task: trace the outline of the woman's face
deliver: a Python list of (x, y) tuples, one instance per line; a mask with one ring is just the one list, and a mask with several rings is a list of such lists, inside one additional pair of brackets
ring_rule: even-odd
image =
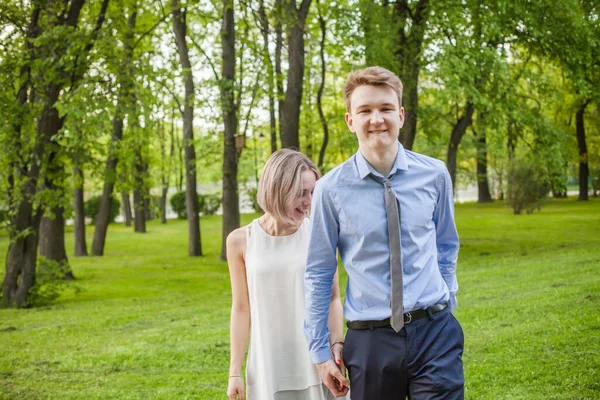
[(301, 221), (308, 216), (311, 207), (312, 197), (316, 181), (316, 177), (314, 171), (304, 171), (301, 176), (302, 184), (302, 189), (303, 189), (301, 197), (294, 200), (291, 206), (292, 209), (289, 215), (291, 215), (293, 219), (297, 221)]

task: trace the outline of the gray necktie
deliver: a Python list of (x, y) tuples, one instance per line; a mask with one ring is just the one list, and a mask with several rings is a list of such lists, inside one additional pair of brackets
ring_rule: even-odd
[(370, 174), (373, 179), (382, 183), (385, 188), (385, 201), (387, 220), (390, 255), (390, 268), (391, 290), (390, 300), (392, 313), (391, 318), (391, 326), (397, 333), (404, 327), (403, 304), (403, 288), (402, 265), (401, 253), (400, 204), (391, 185), (390, 179), (383, 178)]

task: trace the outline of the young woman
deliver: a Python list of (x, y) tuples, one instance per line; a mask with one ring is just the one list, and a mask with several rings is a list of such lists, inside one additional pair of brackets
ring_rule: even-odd
[[(314, 163), (300, 152), (288, 149), (282, 149), (272, 154), (265, 166), (258, 185), (257, 201), (266, 214), (251, 223), (232, 232), (227, 239), (227, 254), (232, 290), (232, 303), (230, 327), (230, 365), (227, 395), (232, 400), (321, 400), (332, 398), (331, 393), (323, 384), (311, 360), (303, 330), (304, 308), (304, 276), (306, 256), (309, 242), (308, 215), (315, 183), (320, 175)], [(336, 272), (330, 307), (329, 328), (332, 357), (345, 375), (342, 359), (343, 317)], [(249, 336), (250, 343), (246, 365), (246, 388), (241, 372)]]

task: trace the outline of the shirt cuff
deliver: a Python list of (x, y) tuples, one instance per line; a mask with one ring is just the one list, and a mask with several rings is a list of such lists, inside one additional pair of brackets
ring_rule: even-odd
[(456, 293), (450, 293), (449, 297), (448, 306), (449, 308), (451, 313), (455, 313), (454, 312), (457, 306), (457, 302)]
[(311, 361), (315, 364), (319, 364), (327, 361), (332, 359), (331, 353), (330, 349), (328, 347), (314, 351), (310, 353)]

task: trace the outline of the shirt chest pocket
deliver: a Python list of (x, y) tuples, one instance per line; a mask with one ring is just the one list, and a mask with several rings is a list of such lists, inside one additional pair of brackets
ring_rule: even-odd
[[(341, 236), (348, 235), (369, 240), (387, 240), (387, 219), (384, 196), (382, 190), (381, 193), (373, 193), (363, 194), (360, 199), (346, 200), (343, 204), (340, 215)], [(402, 235), (421, 235), (433, 228), (433, 214), (435, 206), (434, 200), (428, 196), (407, 196), (400, 203)]]

